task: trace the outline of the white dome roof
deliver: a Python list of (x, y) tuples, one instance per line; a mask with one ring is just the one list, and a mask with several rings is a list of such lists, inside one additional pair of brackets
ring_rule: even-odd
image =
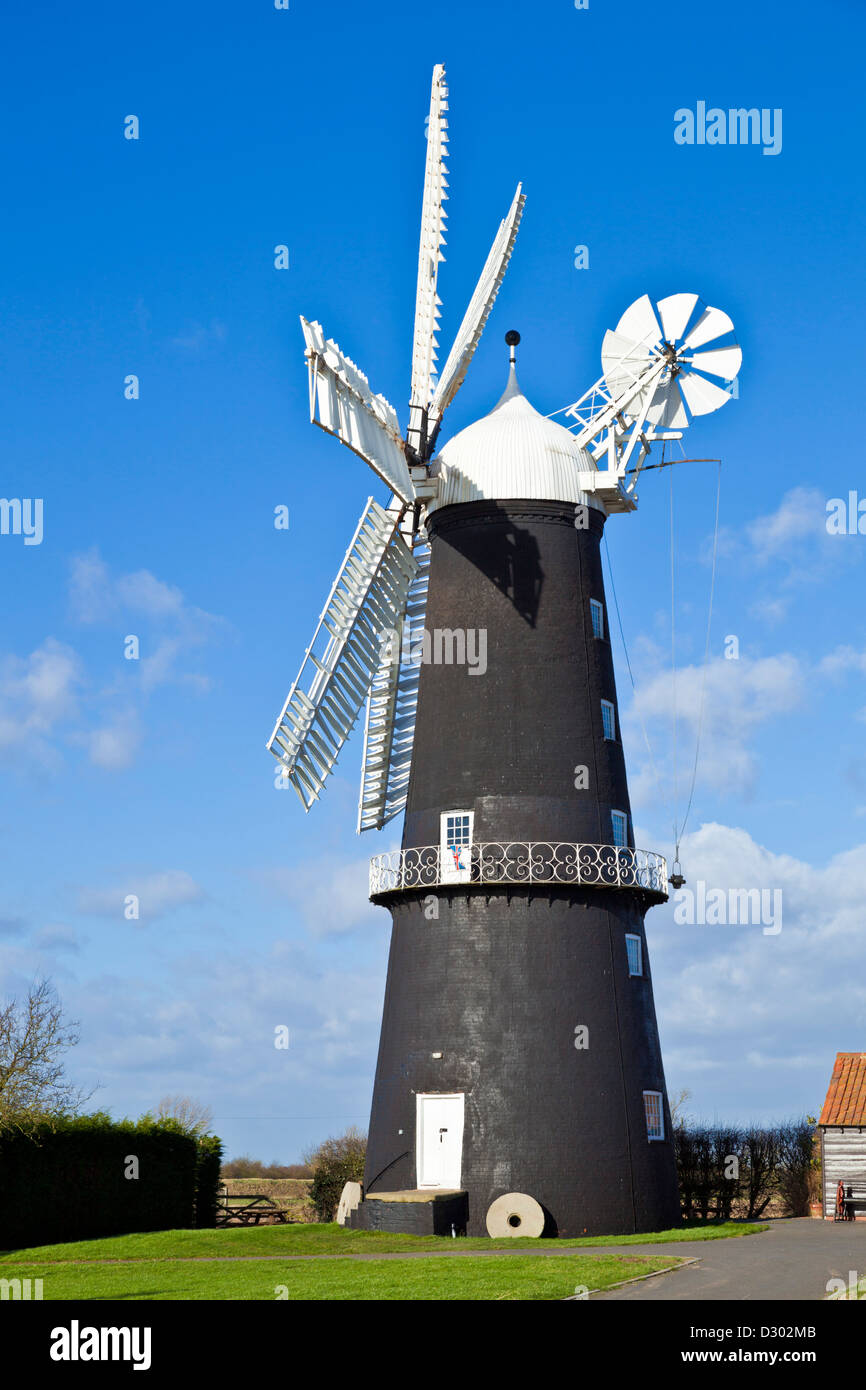
[(501, 500), (521, 498), (582, 503), (605, 510), (596, 496), (580, 491), (580, 471), (595, 471), (596, 466), (590, 455), (578, 446), (574, 435), (563, 426), (539, 414), (522, 393), (512, 365), (506, 391), (492, 411), (448, 440), (433, 461), (433, 473), (440, 476), (439, 495), (429, 508), (481, 500)]

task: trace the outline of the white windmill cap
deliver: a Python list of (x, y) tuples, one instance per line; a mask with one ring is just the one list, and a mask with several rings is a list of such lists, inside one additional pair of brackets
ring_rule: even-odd
[(567, 428), (540, 414), (522, 394), (512, 362), (505, 392), (490, 413), (466, 427), (446, 442), (433, 462), (433, 472), (440, 475), (439, 493), (428, 509), (482, 500), (532, 499), (582, 503), (604, 510), (597, 498), (580, 490), (580, 473), (595, 470), (596, 464)]

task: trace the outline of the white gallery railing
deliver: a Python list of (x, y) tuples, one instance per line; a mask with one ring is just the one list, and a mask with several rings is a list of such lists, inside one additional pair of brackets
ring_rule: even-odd
[(370, 864), (370, 898), (389, 893), (463, 884), (556, 884), (616, 888), (639, 888), (663, 897), (668, 897), (667, 863), (662, 855), (644, 850), (614, 846), (550, 842), (482, 842), (458, 850), (436, 846), (414, 847), (374, 856)]

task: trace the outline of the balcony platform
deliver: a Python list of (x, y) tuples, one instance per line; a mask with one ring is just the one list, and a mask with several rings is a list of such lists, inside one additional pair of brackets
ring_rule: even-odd
[(510, 885), (547, 887), (562, 886), (639, 890), (658, 903), (669, 897), (666, 859), (657, 853), (628, 847), (551, 842), (477, 842), (462, 853), (468, 861), (455, 868), (452, 852), (437, 846), (412, 847), (372, 857), (370, 865), (369, 897), (377, 902), (394, 893), (423, 892), (439, 887), (470, 888)]

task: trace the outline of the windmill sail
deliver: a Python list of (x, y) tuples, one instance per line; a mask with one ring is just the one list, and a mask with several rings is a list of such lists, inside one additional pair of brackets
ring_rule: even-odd
[(518, 184), (511, 207), (505, 219), (501, 223), (473, 295), (442, 372), (430, 406), (430, 425), (439, 420), (461, 386), (503, 279), (515, 242), (525, 202), (522, 185)]
[(384, 635), (402, 629), (408, 591), (419, 565), (400, 534), (401, 510), (387, 511), (369, 498), (303, 662), (267, 746), (279, 762), (307, 811), (319, 796), (356, 721), (380, 663)]
[(319, 322), (309, 322), (302, 317), (301, 322), (305, 339), (309, 373), (311, 420), (355, 452), (408, 505), (415, 497), (396, 412), (384, 396), (373, 394), (366, 377), (332, 340), (326, 340)]
[(381, 828), (405, 807), (410, 776), (421, 662), (419, 646), (423, 637), (429, 574), (429, 545), (417, 544), (413, 552), (418, 562), (417, 572), (409, 590), (402, 635), (404, 652), (393, 649), (384, 653), (368, 697), (357, 832)]
[[(444, 66), (437, 64), (432, 74), (414, 326), (409, 428), (404, 440), (395, 410), (385, 397), (373, 393), (367, 378), (316, 321), (301, 319), (309, 368), (310, 420), (356, 453), (390, 489), (394, 497), (388, 510), (369, 499), (304, 659), (267, 746), (308, 811), (317, 800), (366, 699), (367, 704), (358, 829), (381, 827), (405, 806), (409, 782), (421, 660), (414, 652), (423, 635), (429, 556), (427, 544), (417, 539), (425, 510), (437, 494), (438, 479), (430, 474), (429, 461), (443, 412), (462, 384), (510, 259), (525, 201), (520, 184), (498, 231), (441, 376), (437, 384), (438, 276), (445, 244), (447, 187), (448, 97)], [(403, 518), (411, 507), (414, 550), (404, 538)], [(393, 634), (394, 657), (382, 640), (386, 629)], [(410, 659), (400, 660), (404, 640), (409, 642)]]
[(446, 214), (443, 205), (448, 196), (446, 192), (447, 120), (444, 114), (448, 108), (444, 66), (438, 64), (433, 71), (430, 108), (427, 126), (427, 147), (420, 241), (413, 344), (410, 414), (408, 441), (417, 453), (422, 451), (424, 427), (423, 414), (433, 395), (438, 343), (436, 336), (441, 304), (437, 294), (438, 271), (443, 255)]

